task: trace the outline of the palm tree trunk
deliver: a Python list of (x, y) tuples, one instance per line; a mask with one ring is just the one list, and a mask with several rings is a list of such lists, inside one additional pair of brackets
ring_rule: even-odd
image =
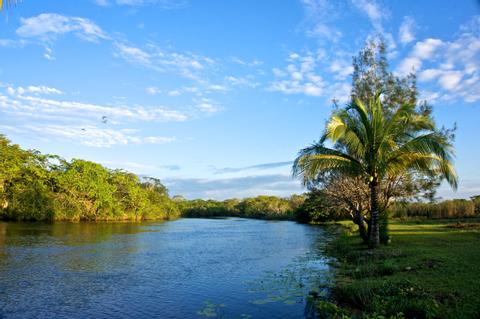
[(379, 225), (378, 221), (379, 221), (378, 198), (378, 191), (377, 184), (374, 180), (369, 184), (370, 190), (370, 200), (371, 214), (371, 218), (370, 222), (371, 222), (370, 230), (369, 247), (374, 248), (378, 246), (380, 242), (379, 229)]
[(369, 238), (367, 228), (365, 224), (365, 223), (362, 211), (356, 210), (354, 214), (354, 218), (353, 219), (354, 223), (358, 225), (360, 236), (362, 239), (364, 243), (368, 243)]

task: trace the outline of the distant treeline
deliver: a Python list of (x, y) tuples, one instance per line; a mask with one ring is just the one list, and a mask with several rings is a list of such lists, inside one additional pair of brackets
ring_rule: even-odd
[(0, 136), (0, 219), (15, 220), (126, 220), (165, 219), (180, 217), (180, 212), (176, 204), (169, 198), (167, 190), (156, 178), (140, 178), (134, 174), (120, 170), (110, 170), (99, 164), (93, 162), (77, 159), (67, 161), (57, 156), (45, 155), (35, 151), (21, 149), (18, 145), (13, 144), (3, 136)]
[(447, 200), (436, 203), (424, 203), (420, 202), (404, 204), (406, 203), (396, 203), (390, 208), (392, 217), (399, 218), (417, 217), (432, 218), (459, 218), (480, 216), (480, 196), (473, 196), (470, 200), (460, 199)]
[(295, 220), (297, 210), (303, 203), (305, 199), (303, 195), (293, 195), (288, 198), (283, 198), (272, 196), (259, 196), (251, 198), (241, 199), (228, 199), (223, 201), (209, 200), (188, 200), (178, 197), (174, 198), (181, 212), (183, 217), (239, 217), (274, 220)]
[[(470, 200), (464, 199), (455, 199), (436, 202), (395, 202), (389, 206), (386, 212), (388, 217), (393, 218), (423, 218), (427, 219), (480, 217), (480, 196), (473, 196)], [(299, 206), (295, 213), (296, 219), (303, 222), (323, 222), (343, 220), (351, 218), (346, 211), (340, 210), (329, 204), (328, 200), (323, 200), (321, 194), (309, 193), (303, 204)]]
[[(320, 194), (310, 194), (296, 195), (286, 198), (281, 198), (273, 196), (261, 196), (243, 199), (228, 199), (223, 201), (209, 200), (186, 200), (179, 196), (173, 197), (183, 217), (195, 217), (199, 218), (218, 217), (239, 217), (274, 220), (295, 220), (308, 223), (318, 223), (350, 219), (347, 213), (339, 210), (335, 207), (329, 205), (328, 201), (324, 200)], [(459, 218), (480, 216), (480, 195), (469, 200), (463, 199), (446, 200), (436, 203), (415, 202), (401, 203), (395, 203), (388, 208), (389, 217), (398, 218)]]

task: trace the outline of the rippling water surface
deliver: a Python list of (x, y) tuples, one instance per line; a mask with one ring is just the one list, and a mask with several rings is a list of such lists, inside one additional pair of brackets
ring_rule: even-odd
[(58, 223), (52, 224), (0, 223), (0, 318), (303, 318), (306, 304), (305, 297), (310, 290), (317, 289), (328, 280), (329, 268), (321, 252), (330, 234), (322, 228), (282, 221), (278, 222), (229, 218), (225, 219), (183, 219), (161, 223)]

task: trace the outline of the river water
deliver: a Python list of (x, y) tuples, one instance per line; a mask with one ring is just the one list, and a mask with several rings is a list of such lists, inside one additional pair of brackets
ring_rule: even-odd
[(221, 219), (186, 219), (157, 223), (60, 223), (48, 224), (26, 223), (0, 223), (0, 318), (299, 318), (304, 318), (307, 309), (306, 296), (312, 290), (324, 292), (321, 288), (328, 282), (331, 271), (323, 252), (324, 246), (332, 234), (323, 228), (284, 221), (268, 221), (234, 218)]

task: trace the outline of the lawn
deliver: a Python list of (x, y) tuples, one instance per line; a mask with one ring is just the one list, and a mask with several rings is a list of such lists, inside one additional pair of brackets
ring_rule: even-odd
[(327, 303), (318, 303), (321, 309), (335, 318), (343, 315), (347, 317), (390, 318), (480, 318), (480, 221), (476, 218), (466, 220), (396, 221), (390, 223), (391, 243), (372, 251), (362, 245), (351, 224), (344, 224), (345, 230), (331, 246), (329, 252), (337, 258), (338, 263), (333, 297), (339, 308)]

